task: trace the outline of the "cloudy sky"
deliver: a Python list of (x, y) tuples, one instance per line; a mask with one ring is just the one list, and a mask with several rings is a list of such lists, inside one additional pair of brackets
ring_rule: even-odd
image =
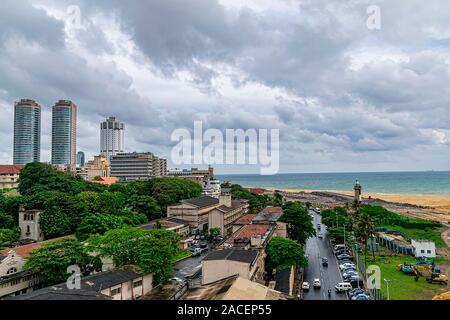
[[(13, 103), (19, 98), (33, 98), (43, 106), (42, 161), (50, 161), (51, 106), (59, 99), (72, 99), (78, 106), (78, 149), (86, 152), (88, 159), (99, 152), (99, 121), (109, 116), (116, 116), (126, 124), (126, 151), (150, 151), (169, 158), (174, 143), (170, 139), (172, 131), (178, 128), (192, 129), (195, 120), (202, 120), (207, 128), (225, 129), (280, 128), (280, 159), (282, 172), (388, 171), (395, 170), (450, 170), (450, 2), (446, 0), (385, 0), (241, 0), (69, 0), (42, 1), (34, 0), (2, 0), (0, 13), (0, 163), (12, 163)], [(381, 29), (367, 28), (367, 7), (376, 4), (381, 10)], [(244, 166), (219, 167), (221, 172), (250, 172), (255, 169)], [(80, 9), (81, 25), (74, 24), (73, 4)]]

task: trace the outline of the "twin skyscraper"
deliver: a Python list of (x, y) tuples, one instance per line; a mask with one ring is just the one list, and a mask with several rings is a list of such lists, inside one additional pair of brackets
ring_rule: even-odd
[[(23, 165), (34, 162), (40, 162), (41, 138), (41, 107), (35, 100), (23, 99), (15, 103), (14, 118), (14, 149), (13, 160), (15, 165)], [(52, 135), (51, 164), (56, 165), (72, 166), (75, 167), (77, 162), (77, 107), (71, 100), (60, 100), (52, 107)], [(100, 151), (108, 160), (111, 156), (124, 151), (124, 124), (119, 122), (114, 117), (110, 117), (105, 121), (100, 124)]]

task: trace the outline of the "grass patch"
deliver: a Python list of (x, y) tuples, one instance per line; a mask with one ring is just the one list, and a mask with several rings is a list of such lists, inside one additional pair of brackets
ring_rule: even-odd
[(399, 231), (405, 234), (409, 237), (415, 240), (427, 240), (434, 241), (437, 248), (441, 248), (445, 245), (441, 237), (441, 233), (446, 229), (445, 227), (439, 228), (411, 229), (407, 229), (399, 226), (393, 225), (384, 225), (376, 228), (385, 228), (392, 231)]
[(192, 255), (190, 251), (188, 250), (180, 250), (172, 259), (173, 262), (175, 262), (184, 258), (186, 258)]
[[(375, 259), (374, 261), (371, 255), (367, 257), (367, 265), (379, 265), (381, 272), (381, 289), (384, 296), (387, 300), (387, 287), (384, 279), (389, 280), (389, 290), (390, 300), (431, 300), (434, 295), (449, 291), (448, 287), (443, 285), (426, 283), (426, 277), (420, 277), (416, 283), (414, 276), (405, 274), (397, 269), (397, 265), (404, 263), (413, 263), (417, 261), (415, 258), (409, 256), (389, 255), (393, 253), (381, 250), (380, 252), (375, 253)], [(438, 262), (443, 260), (442, 256), (441, 259), (436, 259), (437, 266), (442, 263)]]

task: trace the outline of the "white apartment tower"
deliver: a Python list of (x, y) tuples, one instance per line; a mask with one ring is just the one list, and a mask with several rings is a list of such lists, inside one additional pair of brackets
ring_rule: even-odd
[(100, 132), (101, 132), (100, 143), (100, 153), (107, 158), (108, 161), (110, 161), (111, 156), (124, 152), (124, 131), (125, 127), (123, 123), (119, 122), (115, 117), (109, 117), (107, 120), (101, 123)]

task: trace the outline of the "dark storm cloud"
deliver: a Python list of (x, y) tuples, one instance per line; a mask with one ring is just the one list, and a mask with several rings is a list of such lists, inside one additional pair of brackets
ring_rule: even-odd
[[(13, 1), (7, 0), (0, 10), (0, 89), (5, 91), (0, 99), (11, 105), (15, 98), (32, 97), (49, 107), (58, 98), (72, 98), (80, 107), (80, 117), (89, 123), (87, 132), (94, 133), (101, 118), (114, 114), (127, 124), (127, 142), (131, 148), (156, 148), (162, 150), (168, 145), (172, 129), (183, 127), (192, 128), (194, 120), (204, 120), (205, 128), (280, 128), (285, 165), (298, 166), (291, 152), (298, 150), (302, 161), (318, 162), (335, 161), (340, 164), (359, 154), (361, 163), (373, 163), (373, 153), (385, 164), (395, 158), (399, 165), (415, 160), (423, 166), (430, 160), (413, 151), (424, 146), (437, 149), (445, 144), (450, 124), (450, 88), (445, 85), (450, 79), (450, 51), (444, 40), (450, 38), (450, 3), (446, 1), (369, 1), (307, 0), (276, 2), (285, 4), (292, 3), (292, 9), (282, 13), (269, 10), (259, 11), (249, 8), (231, 9), (217, 0), (183, 0), (121, 1), (117, 0), (77, 1)], [(147, 63), (169, 81), (177, 78), (180, 72), (189, 72), (189, 77), (184, 81), (203, 95), (201, 107), (192, 96), (181, 97), (175, 89), (160, 106), (151, 97), (158, 97), (160, 92), (149, 84), (148, 89), (136, 88), (136, 78), (144, 77), (97, 58), (106, 55), (120, 55), (108, 32), (108, 28), (96, 22), (99, 15), (116, 22), (137, 48), (132, 57), (138, 67), (147, 68)], [(82, 55), (65, 44), (64, 24), (32, 5), (38, 3), (64, 11), (66, 5), (80, 4), (84, 28), (76, 32), (76, 39), (91, 58)], [(371, 31), (366, 28), (367, 5), (379, 4), (382, 12), (382, 30)], [(259, 85), (267, 90), (282, 91), (280, 99), (275, 94), (266, 99), (246, 93), (251, 85)], [(231, 92), (243, 91), (240, 97), (227, 96), (216, 80), (225, 76), (235, 86)], [(92, 141), (83, 133), (81, 140), (82, 147), (93, 149)], [(308, 152), (322, 155), (322, 160), (307, 160)], [(223, 65), (233, 70), (224, 72)]]

